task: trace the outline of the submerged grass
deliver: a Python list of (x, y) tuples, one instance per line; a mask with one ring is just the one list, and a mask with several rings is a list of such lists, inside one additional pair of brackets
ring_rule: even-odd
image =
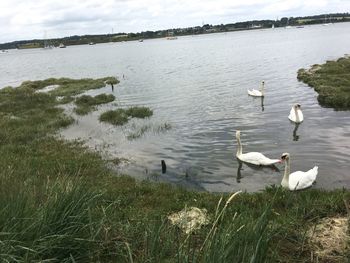
[[(24, 85), (14, 89), (0, 90), (0, 206), (0, 261), (9, 262), (191, 262), (310, 262), (311, 247), (307, 241), (307, 231), (324, 218), (348, 214), (344, 202), (350, 204), (350, 194), (348, 190), (326, 191), (313, 189), (299, 192), (290, 192), (278, 187), (271, 187), (262, 192), (251, 194), (243, 193), (226, 202), (230, 196), (190, 191), (165, 184), (139, 181), (127, 176), (116, 176), (97, 153), (91, 152), (80, 143), (63, 141), (54, 136), (57, 130), (70, 124), (72, 119), (64, 115), (63, 111), (56, 107), (59, 103), (53, 94), (35, 93), (33, 89)], [(209, 224), (187, 235), (168, 221), (167, 216), (191, 206), (207, 210), (211, 219)]]
[(158, 124), (159, 125), (152, 124), (154, 125), (149, 124), (143, 125), (140, 127), (138, 127), (134, 126), (132, 131), (127, 134), (127, 139), (130, 140), (134, 140), (142, 137), (145, 133), (150, 131), (156, 134), (160, 133), (165, 132), (171, 129), (172, 127), (170, 123), (164, 122), (166, 123)]
[(325, 107), (332, 107), (338, 110), (350, 110), (350, 57), (345, 57), (339, 59), (335, 61), (328, 61), (324, 64), (320, 65), (313, 65), (309, 70), (301, 69), (298, 72), (298, 79), (304, 82), (315, 89), (315, 91), (319, 93), (318, 100), (321, 105)]

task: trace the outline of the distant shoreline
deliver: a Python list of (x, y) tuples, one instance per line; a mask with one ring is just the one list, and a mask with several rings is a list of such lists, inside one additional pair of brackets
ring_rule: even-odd
[(323, 24), (327, 25), (335, 23), (350, 22), (350, 13), (337, 13), (335, 14), (325, 14), (301, 17), (283, 17), (279, 20), (256, 20), (216, 25), (203, 24), (202, 26), (197, 26), (185, 28), (177, 28), (153, 31), (146, 31), (135, 33), (123, 33), (107, 34), (74, 36), (50, 39), (38, 39), (14, 41), (0, 44), (0, 50), (15, 49), (41, 48), (48, 47), (59, 47), (61, 44), (65, 46), (103, 43), (114, 42), (132, 41), (161, 38), (165, 38), (170, 36), (174, 37), (190, 35), (197, 35), (238, 31), (262, 29), (272, 28), (295, 27), (301, 27), (309, 25)]

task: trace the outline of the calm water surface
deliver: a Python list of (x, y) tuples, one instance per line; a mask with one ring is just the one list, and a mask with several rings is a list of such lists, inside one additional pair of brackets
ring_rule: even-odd
[[(235, 155), (236, 150), (235, 131), (239, 128), (242, 132), (243, 151), (259, 151), (272, 158), (279, 158), (283, 152), (291, 153), (291, 171), (307, 170), (316, 165), (320, 166), (316, 187), (328, 189), (350, 187), (349, 161), (350, 157), (350, 114), (320, 107), (316, 99), (317, 95), (312, 89), (296, 80), (297, 69), (340, 57), (350, 52), (350, 22), (326, 27), (320, 25), (302, 28), (257, 30), (231, 33), (181, 37), (173, 41), (161, 39), (138, 42), (111, 43), (92, 46), (79, 46), (48, 50), (11, 50), (7, 53), (0, 54), (0, 86), (17, 85), (24, 80), (44, 79), (50, 77), (101, 77), (110, 75), (119, 77), (122, 82), (113, 89), (118, 101), (101, 107), (98, 111), (83, 117), (76, 117), (77, 123), (60, 133), (67, 139), (82, 138), (91, 147), (101, 151), (105, 158), (125, 157), (131, 161), (121, 167), (122, 171), (139, 178), (148, 178), (182, 184), (197, 189), (212, 191), (231, 191), (239, 189), (254, 191), (262, 189), (269, 185), (280, 183), (284, 166), (277, 165), (280, 171), (268, 168), (260, 169), (243, 164), (240, 170)], [(99, 113), (114, 107), (117, 102), (118, 107), (147, 106), (154, 110), (154, 115), (148, 120), (133, 120), (123, 127), (116, 127), (98, 122)], [(287, 119), (291, 106), (297, 102), (302, 105), (305, 120), (298, 128)], [(260, 98), (248, 97), (246, 89), (258, 88), (261, 79), (266, 81), (266, 96), (262, 106)], [(141, 138), (130, 140), (126, 137), (145, 126), (150, 128)], [(112, 93), (111, 88), (107, 87), (97, 91), (89, 91), (87, 94)], [(171, 130), (158, 132), (156, 128), (165, 123), (172, 125)], [(161, 175), (160, 162), (163, 158), (167, 163), (167, 173)]]

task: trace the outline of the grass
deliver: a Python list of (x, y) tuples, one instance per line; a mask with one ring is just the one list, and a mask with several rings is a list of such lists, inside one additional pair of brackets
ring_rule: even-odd
[(313, 65), (309, 70), (301, 69), (298, 72), (298, 79), (304, 82), (315, 89), (315, 91), (319, 93), (318, 98), (320, 105), (327, 107), (331, 107), (337, 110), (350, 110), (350, 57), (345, 57), (339, 59), (335, 61), (328, 61), (324, 64), (320, 65)]
[(108, 94), (100, 94), (94, 97), (87, 95), (83, 95), (75, 99), (75, 104), (78, 106), (73, 110), (79, 115), (85, 115), (94, 110), (96, 105), (99, 105), (111, 102), (115, 100), (115, 96), (111, 94), (107, 95)]
[[(313, 189), (297, 192), (290, 192), (278, 187), (270, 187), (261, 192), (251, 194), (245, 193), (236, 196), (228, 203), (229, 195), (190, 191), (166, 184), (141, 181), (122, 175), (116, 176), (99, 154), (91, 151), (78, 142), (65, 142), (54, 135), (60, 129), (70, 124), (73, 120), (57, 107), (59, 103), (53, 94), (35, 93), (33, 88), (22, 85), (15, 89), (0, 89), (0, 205), (0, 261), (7, 262), (209, 262), (310, 262), (311, 248), (306, 239), (306, 232), (315, 224), (324, 218), (348, 214), (344, 202), (350, 206), (350, 193), (346, 190), (326, 191)], [(192, 206), (207, 209), (211, 223), (187, 235), (167, 220), (167, 215)]]
[(146, 107), (131, 107), (126, 110), (126, 114), (131, 117), (138, 118), (144, 118), (151, 117), (153, 115), (153, 111), (150, 109)]
[(126, 114), (126, 110), (122, 109), (119, 109), (115, 110), (110, 110), (105, 112), (100, 115), (99, 120), (102, 122), (106, 122), (110, 123), (114, 125), (123, 125), (127, 123), (128, 121), (128, 115)]
[(153, 111), (150, 109), (146, 107), (130, 107), (132, 108), (124, 109), (110, 110), (105, 112), (101, 114), (99, 120), (102, 122), (107, 122), (117, 126), (126, 124), (130, 118), (134, 117), (135, 118), (144, 118), (149, 117), (153, 115)]

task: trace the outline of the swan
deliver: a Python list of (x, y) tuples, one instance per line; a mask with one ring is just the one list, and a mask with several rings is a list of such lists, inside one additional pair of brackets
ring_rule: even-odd
[(236, 137), (238, 145), (236, 156), (240, 161), (253, 164), (256, 165), (262, 165), (266, 166), (275, 164), (276, 163), (280, 163), (281, 161), (282, 160), (276, 159), (270, 159), (265, 156), (261, 153), (257, 152), (251, 152), (243, 154), (242, 151), (242, 145), (240, 139), (240, 132), (238, 129), (236, 132)]
[(292, 108), (288, 117), (291, 121), (296, 123), (300, 123), (304, 120), (302, 111), (301, 110), (301, 105), (299, 104), (294, 104)]
[(290, 157), (289, 153), (283, 153), (281, 157), (281, 159), (286, 161), (284, 175), (281, 183), (282, 187), (287, 188), (292, 191), (295, 190), (299, 190), (307, 188), (311, 186), (316, 179), (316, 177), (318, 173), (318, 167), (316, 166), (308, 171), (307, 172), (297, 171), (290, 174)]
[(264, 97), (264, 81), (262, 81), (260, 90), (252, 89), (253, 90), (248, 90), (248, 95), (256, 97)]

